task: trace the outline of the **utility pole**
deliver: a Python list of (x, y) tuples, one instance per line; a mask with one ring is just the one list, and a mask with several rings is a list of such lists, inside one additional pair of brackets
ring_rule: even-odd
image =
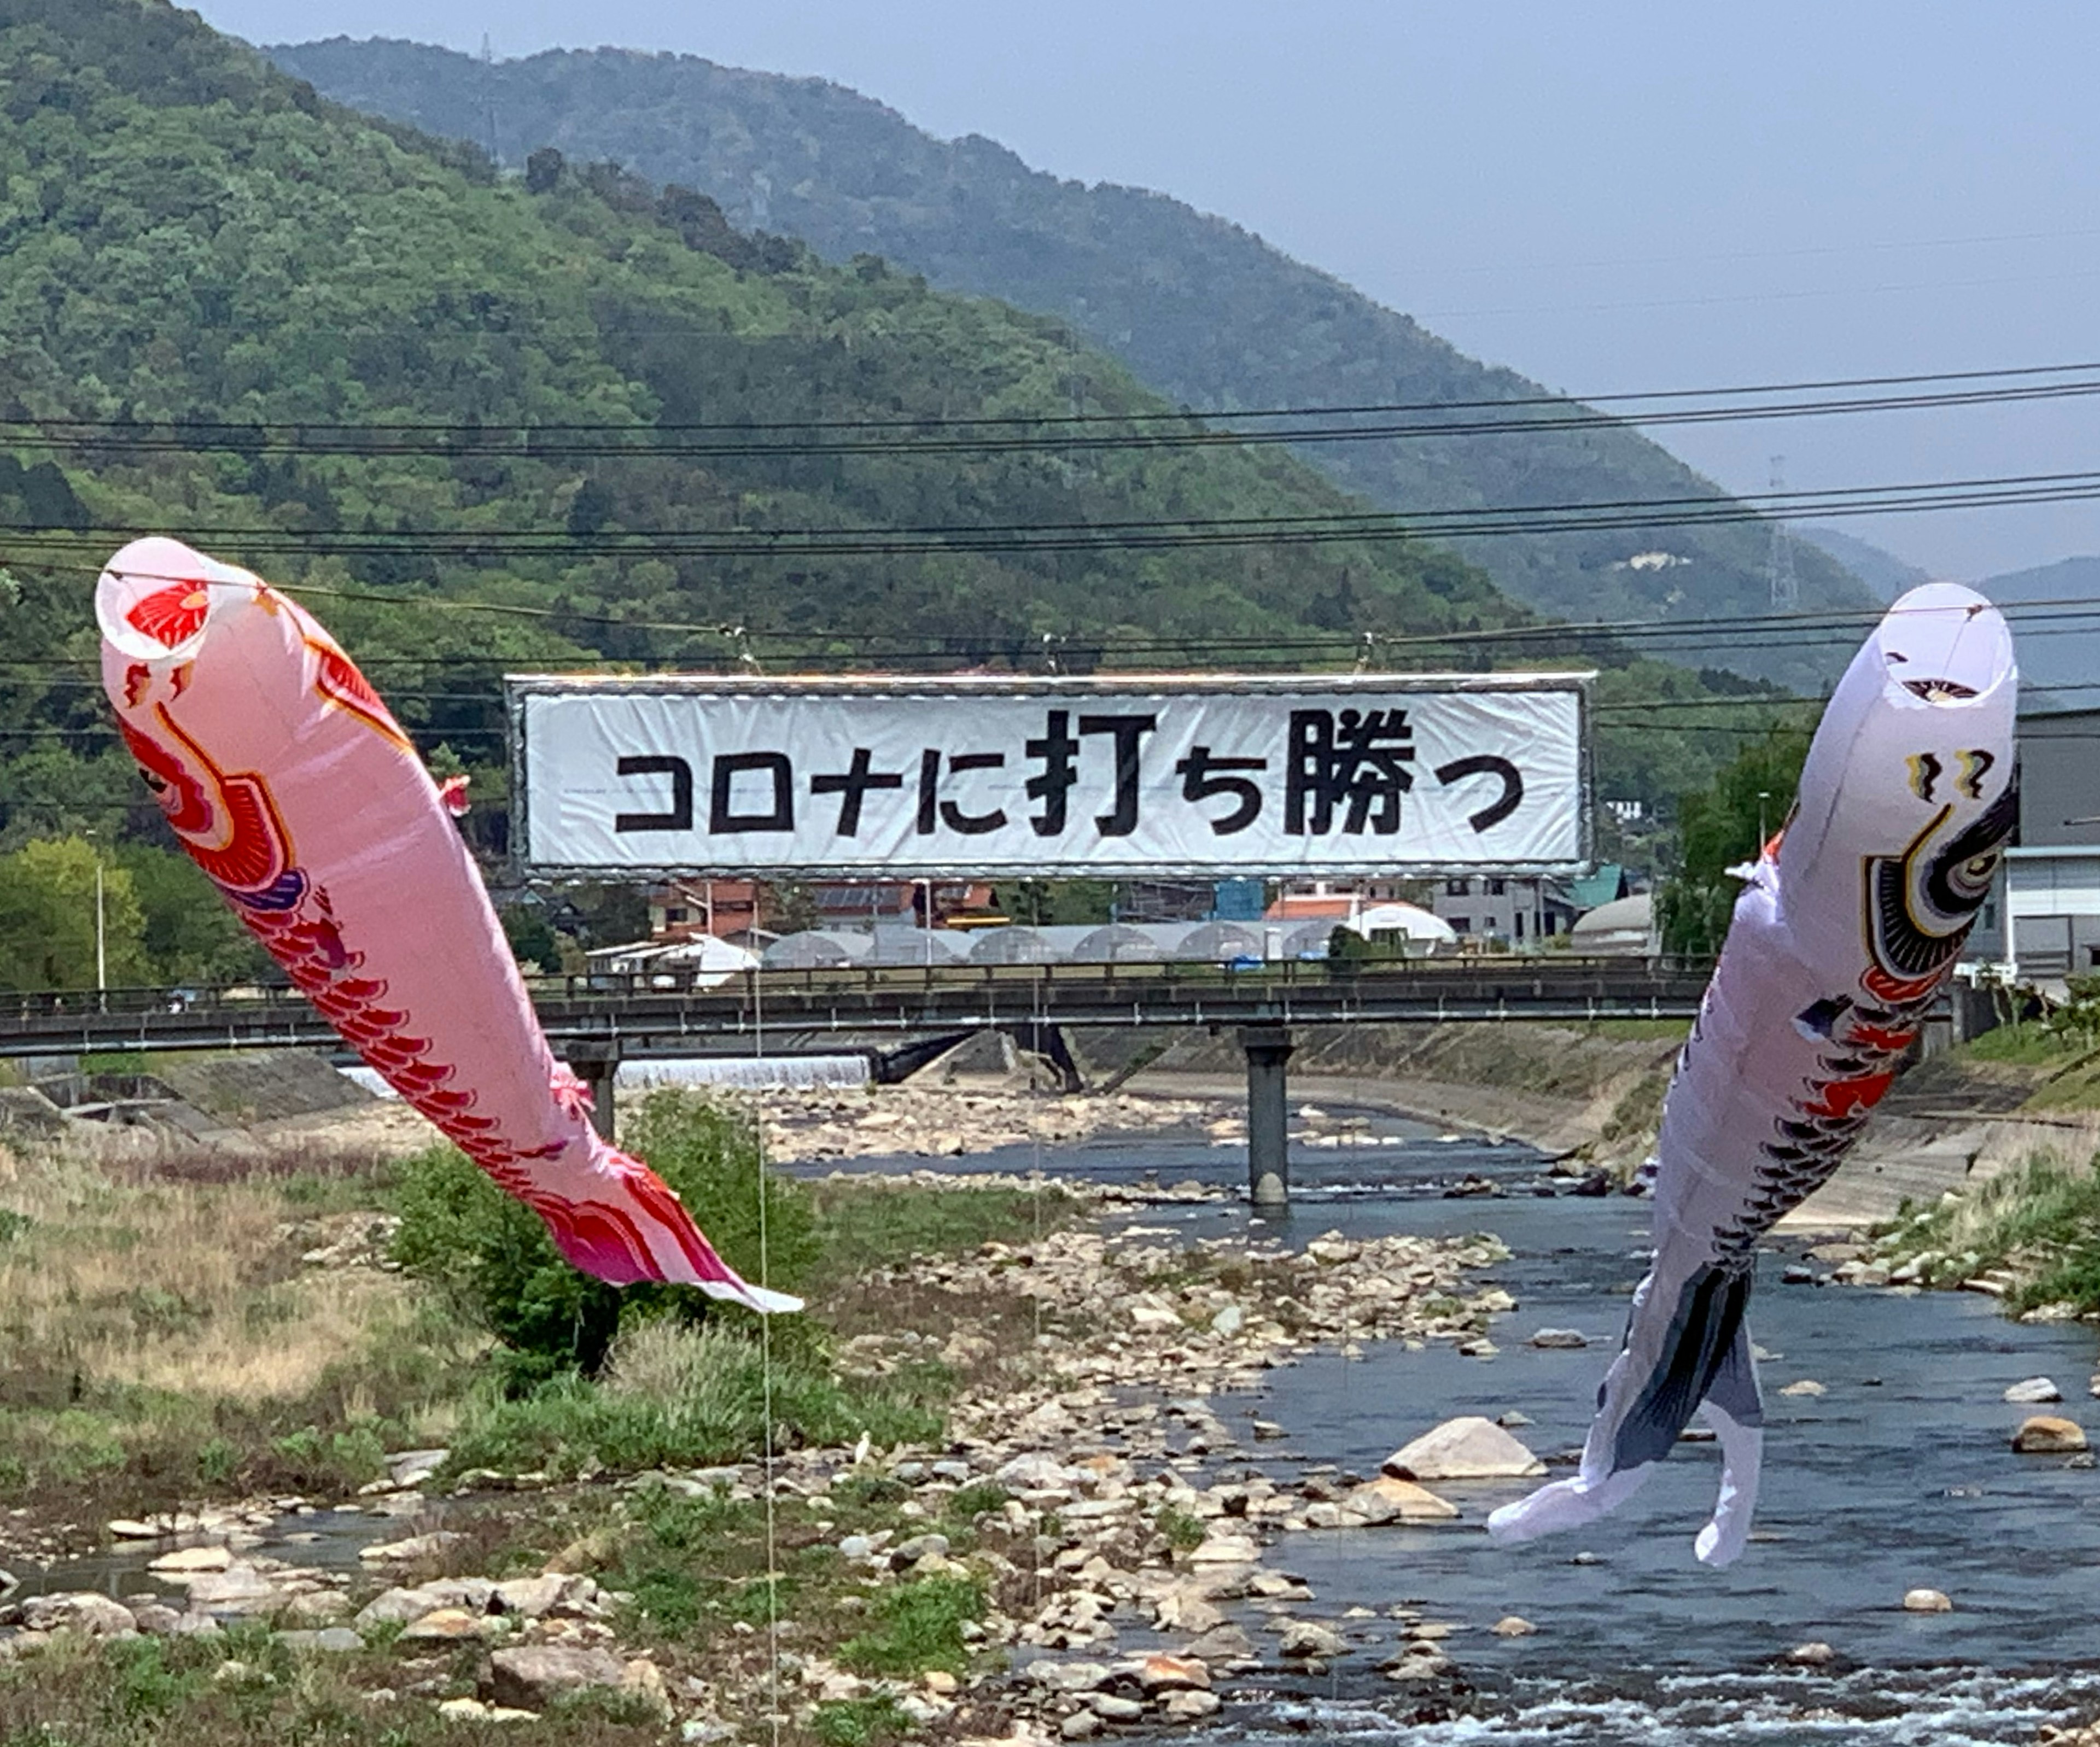
[[(1776, 503), (1771, 507), (1771, 528), (1767, 567), (1771, 607), (1776, 612), (1791, 612), (1799, 609), (1799, 590), (1791, 535)], [(1770, 487), (1774, 495), (1784, 491), (1784, 456), (1771, 457)]]

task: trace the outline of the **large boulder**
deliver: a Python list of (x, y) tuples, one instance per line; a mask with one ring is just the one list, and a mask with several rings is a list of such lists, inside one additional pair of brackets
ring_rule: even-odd
[(1348, 1509), (1371, 1526), (1400, 1522), (1404, 1524), (1449, 1520), (1459, 1515), (1457, 1507), (1413, 1481), (1383, 1476), (1353, 1489), (1343, 1501)]
[(132, 1636), (139, 1630), (135, 1617), (129, 1608), (106, 1595), (90, 1591), (59, 1593), (31, 1598), (22, 1604), (22, 1625), (29, 1631), (65, 1632), (89, 1636)]
[(2013, 1449), (2022, 1454), (2071, 1454), (2087, 1449), (2087, 1437), (2077, 1423), (2056, 1415), (2032, 1415), (2025, 1420), (2013, 1437)]
[(593, 1689), (620, 1689), (626, 1679), (626, 1667), (618, 1657), (602, 1648), (545, 1644), (500, 1649), (491, 1656), (483, 1696), (495, 1705), (536, 1711), (542, 1710), (562, 1696)]
[(1396, 1451), (1383, 1465), (1384, 1473), (1396, 1479), (1420, 1482), (1537, 1477), (1546, 1471), (1542, 1462), (1513, 1435), (1483, 1416), (1462, 1416), (1446, 1422)]

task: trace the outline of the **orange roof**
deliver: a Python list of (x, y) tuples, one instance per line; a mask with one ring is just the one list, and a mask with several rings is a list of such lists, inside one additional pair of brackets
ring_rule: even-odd
[(1299, 894), (1281, 896), (1269, 905), (1264, 914), (1268, 920), (1348, 920), (1357, 901), (1349, 894)]

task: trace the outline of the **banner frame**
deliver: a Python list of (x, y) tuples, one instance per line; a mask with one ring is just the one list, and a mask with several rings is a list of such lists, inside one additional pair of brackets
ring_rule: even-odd
[(1006, 879), (1099, 877), (1136, 879), (1531, 877), (1577, 875), (1595, 867), (1594, 668), (1501, 673), (1114, 673), (1094, 675), (924, 674), (768, 675), (697, 673), (589, 674), (507, 673), (504, 680), (510, 800), (509, 866), (514, 877), (529, 884), (611, 883), (657, 884), (690, 878), (751, 878), (786, 880), (951, 880), (983, 874), (984, 870), (946, 862), (745, 864), (689, 862), (620, 864), (541, 862), (530, 858), (528, 700), (535, 697), (588, 695), (792, 695), (813, 698), (951, 695), (1072, 700), (1130, 695), (1427, 694), (1563, 692), (1576, 699), (1578, 855), (1568, 861), (1396, 862), (1368, 869), (1361, 860), (1260, 869), (1242, 860), (1149, 864), (1142, 870), (1099, 875), (1079, 861), (1057, 871), (999, 867), (991, 876)]

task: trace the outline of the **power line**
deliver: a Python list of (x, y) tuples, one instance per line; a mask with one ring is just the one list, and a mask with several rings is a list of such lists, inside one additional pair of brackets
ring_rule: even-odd
[[(854, 528), (620, 528), (587, 534), (546, 528), (290, 530), (262, 526), (194, 528), (195, 539), (236, 543), (255, 554), (393, 553), (471, 559), (525, 556), (655, 556), (786, 558), (974, 553), (1134, 550), (1265, 545), (1282, 546), (1489, 536), (1556, 532), (1661, 528), (1765, 521), (1771, 514), (1813, 514), (1820, 519), (2100, 499), (2100, 471), (2084, 470), (1763, 492), (1738, 498), (1712, 495), (1469, 507), (1430, 512), (1326, 511), (1274, 516), (1153, 518), (1084, 522), (935, 524)], [(0, 523), (0, 533), (27, 551), (72, 550), (90, 540), (126, 537), (137, 531), (111, 523), (67, 529)], [(510, 610), (528, 616), (562, 616), (552, 610), (519, 606)]]
[[(51, 444), (82, 455), (188, 453), (216, 450), (309, 460), (325, 458), (797, 460), (852, 456), (907, 457), (1312, 445), (1534, 434), (1631, 426), (1653, 427), (1973, 408), (2085, 398), (2100, 394), (2100, 379), (1734, 406), (1658, 406), (1651, 412), (1604, 412), (1563, 399), (1415, 404), (1409, 411), (1437, 415), (1428, 422), (1324, 425), (1246, 429), (1217, 421), (1376, 416), (1376, 407), (1238, 412), (1061, 416), (1014, 421), (830, 421), (587, 426), (120, 425), (71, 421), (0, 421), (0, 440)], [(1164, 431), (1140, 429), (1110, 434), (937, 435), (925, 432), (976, 426), (1140, 423), (1207, 419), (1206, 428)], [(1462, 409), (1527, 408), (1541, 405), (1565, 409), (1538, 416), (1455, 420), (1448, 416)], [(749, 433), (760, 429), (802, 435), (752, 442)], [(899, 433), (853, 437), (813, 435), (834, 430)], [(695, 433), (735, 433), (699, 441)]]
[(0, 432), (18, 430), (149, 434), (158, 431), (220, 434), (246, 439), (259, 433), (407, 434), (465, 436), (508, 429), (550, 434), (745, 434), (769, 431), (982, 429), (1206, 421), (1224, 418), (1264, 419), (1422, 413), (1580, 404), (1590, 406), (1874, 389), (2100, 373), (2100, 360), (1943, 372), (1929, 372), (1578, 395), (1557, 393), (1443, 400), (1401, 400), (1234, 409), (1162, 409), (1114, 412), (939, 416), (899, 415), (881, 418), (665, 421), (646, 426), (611, 421), (549, 421), (524, 426), (492, 426), (483, 422), (273, 421), (0, 420)]

